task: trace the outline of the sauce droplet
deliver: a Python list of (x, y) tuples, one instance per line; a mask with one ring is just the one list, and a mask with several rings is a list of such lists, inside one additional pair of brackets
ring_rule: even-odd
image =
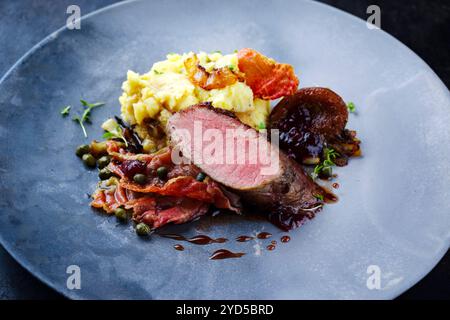
[(208, 236), (204, 235), (199, 235), (188, 239), (186, 239), (186, 241), (191, 243), (201, 245), (205, 245), (213, 243), (223, 243), (229, 240), (225, 238), (220, 238), (214, 239)]
[(337, 183), (333, 183), (332, 186), (334, 189), (338, 189), (340, 185)]
[(282, 243), (286, 243), (290, 241), (291, 238), (289, 238), (291, 237), (286, 235), (281, 237), (281, 241)]
[(273, 235), (270, 233), (266, 232), (262, 232), (258, 234), (257, 237), (259, 239), (267, 239), (271, 237)]
[(266, 250), (272, 251), (277, 247), (273, 244), (271, 244), (266, 247), (268, 249)]
[(214, 260), (222, 259), (235, 258), (239, 258), (246, 254), (244, 253), (234, 253), (228, 250), (224, 249), (219, 249), (212, 254), (209, 259)]
[(241, 236), (236, 237), (236, 241), (239, 242), (246, 242), (254, 239), (254, 237), (243, 235)]
[(187, 239), (184, 236), (175, 234), (160, 234), (161, 237), (168, 238), (181, 241), (185, 241)]
[(160, 234), (161, 237), (169, 238), (175, 240), (182, 241), (186, 241), (194, 244), (203, 245), (214, 243), (223, 243), (227, 241), (229, 240), (225, 238), (219, 238), (215, 239), (210, 237), (206, 235), (198, 235), (191, 238), (187, 238), (181, 235), (173, 234)]
[(175, 244), (177, 245), (174, 245), (175, 250), (182, 251), (184, 251), (184, 247), (180, 244)]
[(337, 196), (330, 191), (323, 187), (322, 188), (324, 192), (323, 194), (324, 198), (324, 202), (327, 203), (334, 203), (338, 201), (338, 200)]
[(276, 240), (272, 240), (271, 243), (272, 245), (276, 245), (277, 243), (277, 241)]

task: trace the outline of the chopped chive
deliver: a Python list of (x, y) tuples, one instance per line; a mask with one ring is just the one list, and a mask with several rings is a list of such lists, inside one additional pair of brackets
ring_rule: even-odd
[(69, 115), (71, 107), (70, 105), (66, 106), (60, 111), (60, 114), (64, 117), (68, 115)]
[(324, 200), (324, 196), (320, 194), (314, 194), (314, 197), (319, 200), (322, 201)]
[(356, 107), (354, 103), (353, 102), (349, 102), (347, 105), (347, 108), (350, 113), (354, 113), (356, 111)]

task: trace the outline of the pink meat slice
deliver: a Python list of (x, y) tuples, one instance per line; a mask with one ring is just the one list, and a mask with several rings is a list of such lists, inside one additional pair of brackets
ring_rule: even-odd
[[(168, 131), (174, 150), (179, 150), (180, 154), (192, 162), (213, 179), (235, 191), (249, 204), (269, 212), (270, 219), (283, 229), (291, 229), (301, 224), (305, 218), (311, 218), (322, 206), (321, 196), (326, 196), (325, 191), (312, 180), (295, 161), (290, 159), (274, 145), (267, 141), (266, 137), (255, 130), (243, 124), (237, 119), (206, 104), (196, 105), (177, 113), (170, 118), (168, 124)], [(222, 140), (222, 144), (217, 140)]]

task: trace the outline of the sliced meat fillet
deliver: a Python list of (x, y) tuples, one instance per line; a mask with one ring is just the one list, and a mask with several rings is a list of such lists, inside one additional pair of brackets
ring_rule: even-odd
[[(186, 109), (172, 116), (167, 124), (172, 146), (186, 158), (191, 161), (214, 180), (228, 187), (243, 197), (246, 202), (268, 212), (271, 220), (284, 229), (290, 229), (297, 226), (306, 218), (310, 218), (321, 208), (322, 203), (318, 198), (325, 194), (324, 190), (311, 179), (296, 162), (290, 159), (262, 135), (253, 129), (243, 124), (238, 120), (214, 109), (208, 105), (202, 104)], [(201, 143), (193, 137), (199, 137), (198, 130), (200, 126), (204, 133), (208, 130), (222, 136), (222, 144), (208, 143), (204, 141)]]

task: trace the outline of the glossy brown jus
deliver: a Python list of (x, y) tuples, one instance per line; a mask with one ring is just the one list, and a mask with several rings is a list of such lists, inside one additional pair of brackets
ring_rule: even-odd
[(337, 189), (341, 186), (337, 183), (333, 183), (332, 186), (334, 189)]
[(176, 244), (175, 246), (174, 244), (174, 249), (180, 251), (184, 251), (185, 247), (180, 244)]
[(176, 234), (159, 234), (159, 236), (166, 238), (172, 239), (175, 240), (184, 241), (187, 239), (184, 236)]
[(272, 251), (275, 250), (276, 246), (277, 245), (271, 244), (266, 247), (268, 251)]
[(225, 249), (219, 249), (212, 254), (209, 259), (213, 260), (224, 259), (235, 258), (239, 258), (246, 254), (241, 252), (235, 253)]
[(258, 234), (257, 233), (257, 238), (260, 239), (267, 239), (271, 237), (273, 235), (270, 233), (266, 232), (262, 232)]
[(338, 201), (338, 197), (333, 193), (325, 187), (322, 187), (323, 192), (322, 194), (324, 198), (324, 202), (327, 203), (336, 203)]
[(201, 245), (205, 245), (215, 243), (223, 243), (228, 241), (228, 239), (224, 238), (217, 238), (215, 239), (210, 237), (206, 235), (199, 235), (188, 239), (186, 239), (186, 241), (191, 243)]
[(187, 238), (181, 235), (173, 234), (160, 234), (161, 237), (169, 238), (174, 240), (183, 241), (199, 245), (205, 245), (215, 243), (223, 243), (228, 241), (228, 239), (224, 238), (212, 238), (206, 235), (199, 235), (189, 238)]
[(284, 236), (282, 236), (280, 240), (281, 240), (282, 243), (286, 243), (290, 241), (291, 240), (290, 236), (286, 235)]
[(254, 239), (254, 237), (250, 236), (243, 235), (236, 237), (235, 241), (236, 240), (238, 242), (246, 242)]

